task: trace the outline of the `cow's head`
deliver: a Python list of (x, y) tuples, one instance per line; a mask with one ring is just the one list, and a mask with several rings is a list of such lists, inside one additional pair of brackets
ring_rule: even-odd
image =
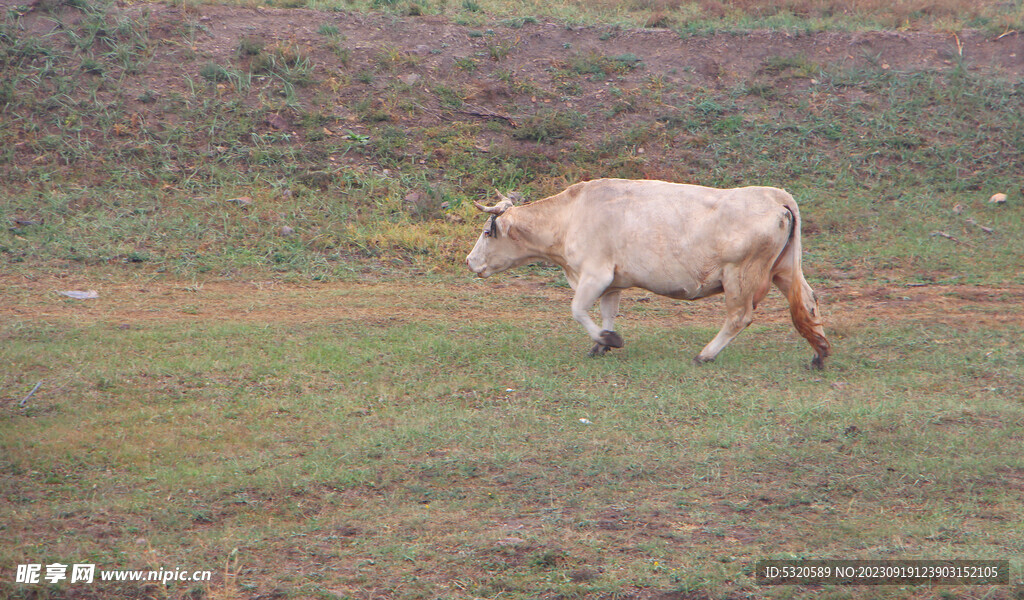
[(468, 268), (481, 277), (487, 277), (524, 263), (524, 249), (519, 238), (513, 233), (514, 215), (508, 211), (513, 208), (513, 201), (498, 192), (500, 200), (496, 205), (488, 207), (474, 201), (477, 209), (490, 215), (485, 226), (467, 260)]

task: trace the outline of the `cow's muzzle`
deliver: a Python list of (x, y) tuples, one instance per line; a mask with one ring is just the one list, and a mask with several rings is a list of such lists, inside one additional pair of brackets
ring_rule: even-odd
[(479, 277), (483, 278), (489, 276), (490, 273), (486, 265), (474, 265), (468, 256), (466, 262), (468, 268)]

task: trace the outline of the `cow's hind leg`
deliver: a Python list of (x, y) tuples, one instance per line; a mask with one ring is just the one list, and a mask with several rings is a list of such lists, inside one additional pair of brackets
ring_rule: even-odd
[[(598, 299), (605, 295), (608, 287), (612, 281), (613, 277), (610, 273), (605, 276), (592, 276), (581, 277), (577, 284), (572, 302), (572, 313), (575, 320), (582, 325), (596, 345), (611, 348), (621, 348), (624, 344), (622, 338), (614, 331), (602, 329), (594, 322), (589, 313), (590, 309)], [(602, 315), (606, 323), (608, 322), (605, 312), (605, 302), (602, 300)], [(613, 301), (609, 300), (607, 304), (610, 308)], [(616, 310), (618, 302), (616, 298), (614, 302)], [(612, 314), (612, 323), (615, 318)], [(591, 353), (595, 354), (593, 348)]]
[(621, 295), (621, 291), (613, 291), (602, 296), (600, 300), (600, 305), (602, 320), (602, 332), (609, 332), (615, 336), (618, 336), (618, 346), (610, 346), (599, 342), (594, 345), (590, 352), (590, 356), (602, 356), (613, 347), (622, 347), (623, 343), (621, 338), (614, 330), (614, 322), (618, 312)]
[(712, 341), (708, 343), (694, 359), (695, 364), (700, 364), (712, 361), (731, 341), (751, 323), (753, 319), (752, 315), (755, 302), (755, 295), (763, 295), (760, 289), (756, 290), (750, 288), (743, 279), (738, 269), (734, 267), (727, 267), (723, 275), (723, 284), (727, 314), (725, 322), (722, 328)]
[(830, 344), (825, 335), (821, 323), (816, 296), (808, 283), (801, 273), (794, 274), (790, 271), (783, 271), (776, 274), (773, 281), (778, 288), (787, 298), (790, 304), (790, 310), (794, 325), (800, 335), (804, 337), (816, 351), (811, 363), (811, 368), (820, 369), (824, 368), (824, 360), (831, 352)]

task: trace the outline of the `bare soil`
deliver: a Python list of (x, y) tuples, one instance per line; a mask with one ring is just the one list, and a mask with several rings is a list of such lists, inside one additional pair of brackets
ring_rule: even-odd
[[(236, 57), (240, 39), (255, 36), (270, 42), (287, 42), (309, 51), (316, 64), (329, 73), (331, 69), (346, 68), (324, 45), (324, 36), (317, 32), (324, 23), (338, 27), (343, 46), (353, 50), (352, 65), (370, 64), (387, 47), (419, 57), (413, 69), (426, 74), (451, 74), (459, 59), (485, 56), (495, 41), (511, 41), (513, 50), (498, 62), (502, 68), (542, 79), (546, 68), (569, 52), (609, 55), (637, 54), (651, 74), (677, 72), (669, 77), (707, 85), (724, 85), (759, 74), (767, 58), (777, 56), (801, 56), (813, 63), (856, 67), (877, 64), (897, 70), (943, 69), (962, 59), (968, 68), (989, 69), (1007, 76), (1024, 75), (1024, 36), (1013, 34), (996, 40), (977, 30), (956, 34), (928, 31), (794, 34), (762, 31), (684, 38), (669, 29), (614, 29), (607, 27), (569, 27), (555, 23), (527, 23), (518, 28), (498, 25), (483, 36), (478, 28), (457, 25), (441, 17), (404, 17), (304, 10), (205, 6), (188, 10), (160, 5), (147, 5), (130, 10), (150, 10), (151, 34), (157, 39), (175, 43), (183, 22), (197, 19), (205, 27), (194, 48), (202, 59), (229, 62)], [(195, 62), (158, 58), (148, 74), (151, 83), (175, 81), (193, 72)], [(466, 72), (468, 82), (482, 78)], [(488, 101), (486, 90), (481, 90), (480, 101)], [(601, 85), (594, 85), (591, 94), (598, 94)], [(602, 104), (595, 98), (590, 99), (594, 107)], [(47, 27), (42, 21), (34, 27)]]
[[(441, 320), (446, 321), (480, 320), (509, 321), (541, 319), (568, 320), (571, 290), (542, 282), (498, 277), (478, 285), (392, 282), (373, 284), (331, 283), (291, 284), (269, 281), (212, 281), (197, 285), (179, 281), (97, 282), (82, 278), (45, 277), (33, 280), (9, 275), (0, 277), (0, 318), (25, 321), (58, 321), (82, 325), (105, 324), (124, 327), (155, 321), (298, 323), (353, 322), (365, 325)], [(999, 325), (1024, 327), (1024, 308), (1017, 299), (1024, 297), (1024, 286), (995, 287), (935, 285), (915, 287), (897, 286), (850, 286), (817, 289), (828, 329), (846, 330), (869, 322), (914, 322), (941, 323), (960, 330)], [(623, 320), (671, 327), (685, 324), (715, 326), (725, 317), (720, 297), (692, 303), (672, 301), (641, 290), (626, 291), (621, 310)], [(757, 323), (786, 323), (790, 318), (785, 300), (774, 291), (754, 315)], [(62, 290), (97, 290), (99, 298), (78, 301), (62, 295)], [(642, 305), (645, 309), (641, 317), (634, 308)]]

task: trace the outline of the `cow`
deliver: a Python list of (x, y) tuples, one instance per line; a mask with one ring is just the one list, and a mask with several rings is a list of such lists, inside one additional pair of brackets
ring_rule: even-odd
[[(491, 216), (466, 260), (469, 269), (481, 278), (532, 262), (547, 261), (561, 266), (574, 293), (571, 306), (573, 316), (595, 342), (590, 354), (597, 357), (625, 344), (614, 328), (622, 290), (637, 287), (673, 299), (694, 300), (724, 293), (727, 315), (723, 327), (693, 360), (698, 364), (710, 362), (752, 321), (752, 313), (774, 284), (788, 300), (793, 325), (815, 350), (811, 366), (821, 369), (831, 349), (820, 320), (817, 298), (802, 273), (801, 221), (797, 203), (785, 190), (769, 187), (715, 188), (653, 180), (599, 179), (578, 183), (551, 197), (518, 206), (498, 191), (500, 202), (490, 208), (474, 201), (475, 207)], [(602, 326), (598, 326), (588, 312), (599, 299)]]

